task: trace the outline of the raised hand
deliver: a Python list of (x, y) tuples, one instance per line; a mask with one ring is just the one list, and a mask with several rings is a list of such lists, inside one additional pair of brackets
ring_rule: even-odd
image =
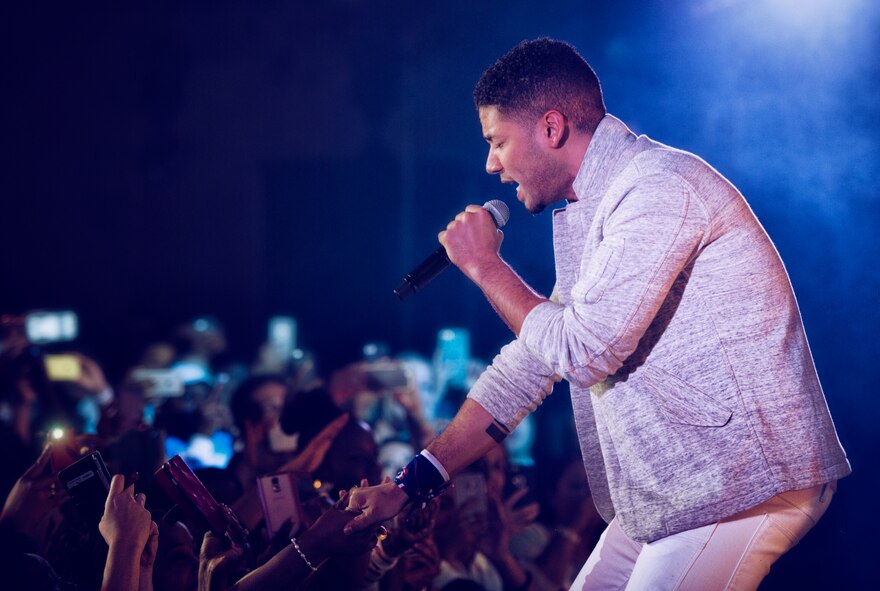
[(540, 507), (539, 503), (535, 502), (530, 503), (518, 508), (514, 507), (528, 492), (528, 488), (524, 487), (518, 489), (511, 494), (503, 503), (504, 514), (504, 521), (512, 536), (522, 531), (532, 524), (537, 518), (540, 512)]
[(209, 531), (204, 536), (200, 551), (199, 562), (198, 587), (199, 591), (218, 591), (226, 588), (227, 578), (243, 563), (245, 551), (243, 546), (237, 543), (228, 535), (221, 536)]
[(297, 456), (279, 468), (279, 472), (293, 471), (298, 472), (313, 473), (322, 464), (327, 453), (335, 439), (348, 422), (349, 414), (345, 414), (332, 421), (319, 432)]
[(152, 522), (150, 513), (145, 508), (146, 497), (143, 493), (133, 494), (133, 486), (125, 487), (124, 476), (116, 474), (112, 478), (103, 516), (99, 524), (99, 532), (110, 547), (119, 544), (138, 549), (138, 558), (144, 549), (152, 531)]
[(101, 368), (98, 363), (86, 356), (79, 353), (73, 353), (79, 360), (82, 371), (80, 377), (75, 382), (84, 389), (94, 394), (99, 394), (109, 389), (109, 385)]
[(141, 569), (144, 564), (150, 569), (155, 556), (158, 530), (149, 513), (145, 508), (146, 497), (143, 493), (133, 494), (133, 486), (125, 487), (123, 475), (114, 475), (111, 481), (103, 515), (98, 527), (99, 531), (109, 547), (102, 585), (102, 590), (111, 591), (132, 591), (139, 588), (149, 590), (151, 577), (142, 576)]
[(42, 453), (34, 464), (18, 479), (7, 498), (0, 517), (0, 522), (8, 523), (20, 533), (29, 534), (35, 531), (36, 527), (62, 499), (66, 497), (66, 493), (57, 478), (57, 473), (51, 469), (52, 443), (46, 445)]

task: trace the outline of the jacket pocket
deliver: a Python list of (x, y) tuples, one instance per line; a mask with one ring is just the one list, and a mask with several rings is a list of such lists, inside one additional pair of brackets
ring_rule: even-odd
[(577, 282), (572, 290), (572, 296), (576, 302), (584, 302), (590, 304), (595, 304), (601, 299), (608, 285), (615, 275), (622, 256), (624, 245), (623, 240), (608, 240), (602, 242), (587, 262), (583, 265)]
[(670, 422), (687, 425), (713, 427), (721, 427), (728, 423), (732, 416), (732, 410), (697, 388), (687, 382), (656, 366), (646, 365), (643, 369), (650, 394), (663, 414)]

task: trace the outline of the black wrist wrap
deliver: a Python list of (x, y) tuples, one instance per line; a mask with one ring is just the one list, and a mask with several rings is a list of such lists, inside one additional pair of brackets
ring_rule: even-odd
[(426, 458), (420, 454), (416, 456), (411, 462), (401, 469), (395, 478), (395, 482), (407, 495), (415, 507), (422, 508), (434, 498), (443, 492), (449, 484), (437, 468)]

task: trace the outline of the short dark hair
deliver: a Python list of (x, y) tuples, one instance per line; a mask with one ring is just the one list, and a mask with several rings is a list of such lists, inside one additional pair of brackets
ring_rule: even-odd
[(235, 424), (243, 435), (246, 421), (257, 422), (263, 418), (263, 407), (253, 399), (254, 394), (264, 386), (268, 384), (276, 384), (287, 388), (287, 384), (284, 376), (279, 374), (264, 374), (251, 377), (240, 384), (233, 394), (230, 401), (230, 408)]
[(482, 75), (473, 92), (476, 108), (494, 106), (503, 115), (522, 121), (530, 123), (547, 111), (553, 109), (560, 111), (579, 130), (593, 132), (606, 112), (599, 80), (591, 67), (570, 43), (544, 37), (539, 39), (522, 41), (487, 69)]

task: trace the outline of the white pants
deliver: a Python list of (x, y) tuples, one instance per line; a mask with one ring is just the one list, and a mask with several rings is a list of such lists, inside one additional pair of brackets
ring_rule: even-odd
[(682, 532), (648, 543), (638, 543), (626, 536), (613, 518), (570, 589), (579, 591), (612, 590), (643, 591), (670, 590), (755, 590), (778, 558), (794, 546), (816, 523), (825, 512), (836, 488), (835, 482), (802, 490), (782, 493), (759, 505), (713, 524)]

